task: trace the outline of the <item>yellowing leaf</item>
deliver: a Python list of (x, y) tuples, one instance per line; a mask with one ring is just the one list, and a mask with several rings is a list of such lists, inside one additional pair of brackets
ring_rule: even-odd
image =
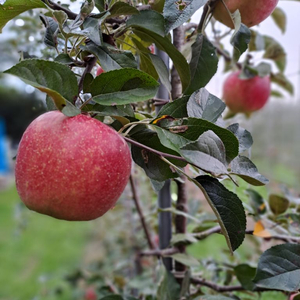
[(272, 236), (270, 232), (266, 229), (265, 228), (262, 222), (263, 221), (259, 221), (257, 222), (256, 223), (254, 229), (253, 235), (260, 237), (267, 238), (271, 237)]

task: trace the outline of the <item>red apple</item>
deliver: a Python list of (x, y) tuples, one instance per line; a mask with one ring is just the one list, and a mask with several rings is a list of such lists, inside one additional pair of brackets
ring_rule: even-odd
[(256, 76), (249, 79), (243, 79), (239, 78), (241, 71), (237, 71), (232, 73), (231, 73), (224, 83), (223, 88), (223, 99), (230, 110), (234, 113), (250, 113), (258, 110), (262, 108), (266, 103), (269, 97), (271, 89), (271, 85), (269, 76), (262, 77)]
[[(260, 23), (268, 17), (273, 11), (278, 3), (279, 0), (224, 0), (226, 5), (231, 13), (236, 12), (234, 11), (239, 10), (241, 15), (242, 23), (249, 27), (251, 27)], [(229, 27), (233, 28), (234, 26), (228, 12), (221, 1), (218, 1), (216, 6), (214, 10), (214, 16), (216, 19)]]
[(151, 53), (151, 54), (155, 54), (155, 45), (153, 44), (152, 43), (149, 47), (149, 49)]
[(104, 73), (104, 69), (103, 71), (102, 67), (99, 66), (97, 67), (96, 76), (98, 76), (103, 73)]
[(29, 209), (60, 219), (82, 221), (96, 219), (113, 207), (123, 191), (129, 178), (131, 167), (131, 157), (129, 147), (123, 138), (112, 128), (89, 116), (81, 114), (74, 117), (67, 117), (59, 111), (51, 111), (40, 116), (32, 122), (26, 130), (21, 140), (17, 154), (15, 174), (17, 189), (21, 199)]
[(299, 296), (299, 298), (300, 299), (300, 293), (294, 293), (290, 296), (290, 300), (294, 300), (294, 299), (298, 298), (297, 296)]
[(88, 287), (85, 292), (85, 294), (84, 299), (87, 300), (97, 300), (98, 298), (94, 288), (92, 287)]

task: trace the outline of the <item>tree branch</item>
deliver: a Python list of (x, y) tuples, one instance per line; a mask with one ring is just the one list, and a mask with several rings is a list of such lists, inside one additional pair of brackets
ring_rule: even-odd
[(135, 184), (134, 179), (132, 175), (130, 175), (130, 184), (132, 193), (132, 197), (134, 201), (139, 217), (145, 234), (148, 244), (148, 245), (150, 249), (154, 249), (156, 248), (151, 237), (151, 235), (147, 226), (143, 212), (141, 208), (140, 201), (139, 197), (137, 193)]
[[(182, 178), (183, 182), (177, 180), (176, 182), (178, 190), (177, 192), (177, 196), (176, 209), (181, 212), (186, 213), (187, 211), (187, 196), (186, 183), (185, 178)], [(187, 220), (185, 216), (184, 215), (176, 214), (175, 219), (175, 229), (177, 234), (182, 234), (186, 233)], [(186, 268), (187, 267), (183, 264), (179, 262), (175, 261), (175, 270), (178, 272), (185, 272)], [(185, 253), (186, 249), (186, 245), (182, 243), (178, 245), (178, 250), (179, 248), (180, 253)]]
[(62, 6), (50, 0), (42, 0), (42, 2), (43, 2), (51, 8), (51, 9), (56, 10), (64, 11), (67, 15), (69, 19), (74, 20), (76, 19), (77, 15), (77, 14)]
[[(180, 78), (177, 71), (175, 67), (173, 66), (171, 73), (172, 99), (176, 99), (177, 98), (181, 95), (182, 91), (182, 87), (181, 83)], [(180, 26), (173, 30), (173, 43), (176, 48), (180, 51), (184, 42), (184, 36), (185, 38), (183, 26)]]

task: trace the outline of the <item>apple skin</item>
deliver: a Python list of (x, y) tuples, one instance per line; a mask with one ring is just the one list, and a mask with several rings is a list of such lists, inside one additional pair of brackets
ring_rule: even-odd
[(96, 76), (98, 76), (103, 73), (104, 73), (104, 69), (103, 71), (102, 67), (99, 66), (97, 67)]
[(51, 111), (40, 116), (31, 123), (24, 133), (20, 143), (17, 155), (15, 174), (17, 190), (21, 199), (29, 209), (60, 219), (72, 221), (83, 221), (95, 219), (101, 216), (114, 206), (124, 189), (130, 176), (131, 166), (131, 157), (129, 147), (123, 138), (113, 129), (90, 116), (81, 114), (74, 117), (67, 117), (59, 111)]
[[(277, 5), (279, 0), (224, 0), (230, 12), (232, 13), (239, 9), (240, 12), (243, 25), (244, 23), (248, 27), (254, 26), (260, 23), (264, 20), (273, 12)], [(229, 27), (234, 28), (231, 18), (230, 18), (226, 9), (222, 3), (222, 1), (218, 1), (216, 6), (214, 10), (214, 17), (219, 21)]]
[(269, 76), (263, 77), (256, 76), (249, 79), (240, 79), (239, 76), (242, 71), (237, 71), (230, 74), (225, 81), (223, 87), (223, 99), (230, 110), (234, 113), (250, 113), (258, 110), (262, 108), (266, 103), (270, 95), (271, 89), (271, 84)]

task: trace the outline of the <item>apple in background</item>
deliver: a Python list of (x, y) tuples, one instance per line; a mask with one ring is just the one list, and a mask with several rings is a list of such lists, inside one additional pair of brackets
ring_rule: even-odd
[(84, 299), (87, 300), (96, 300), (98, 299), (95, 289), (92, 287), (88, 287), (85, 292)]
[[(277, 5), (279, 0), (224, 0), (230, 12), (233, 13), (237, 10), (239, 10), (241, 15), (242, 23), (246, 25), (247, 27), (251, 27), (256, 25), (260, 23), (264, 20), (273, 12)], [(221, 1), (218, 1), (214, 10), (214, 16), (217, 20), (231, 28), (234, 28), (234, 24), (233, 24), (228, 12)]]
[(237, 71), (230, 74), (225, 81), (223, 87), (223, 99), (230, 110), (234, 113), (250, 113), (258, 110), (262, 108), (266, 103), (270, 95), (271, 89), (271, 84), (269, 76), (262, 77), (256, 76), (249, 79), (243, 79), (239, 78), (241, 71)]
[(124, 189), (130, 176), (131, 166), (131, 157), (129, 148), (126, 142), (114, 129), (87, 115), (80, 114), (74, 117), (68, 117), (58, 111), (51, 111), (40, 116), (32, 122), (26, 130), (21, 140), (17, 154), (15, 174), (17, 190), (21, 199), (29, 209), (60, 219), (76, 221), (92, 220), (101, 216), (114, 206)]
[(296, 297), (298, 300), (298, 296), (300, 300), (300, 293), (295, 293), (290, 296), (290, 300), (296, 300)]
[(96, 76), (99, 76), (100, 74), (104, 73), (104, 71), (101, 66), (99, 66), (97, 67)]
[(151, 53), (151, 54), (155, 54), (155, 45), (153, 44), (152, 43), (149, 47), (149, 49)]

